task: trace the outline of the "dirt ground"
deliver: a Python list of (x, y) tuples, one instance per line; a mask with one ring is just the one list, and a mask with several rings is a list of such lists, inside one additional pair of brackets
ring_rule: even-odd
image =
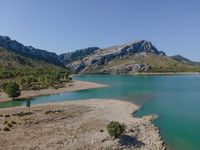
[[(165, 146), (159, 134), (159, 130), (151, 123), (153, 116), (146, 116), (142, 118), (136, 118), (132, 116), (132, 113), (137, 110), (137, 106), (128, 102), (117, 100), (110, 100), (92, 99), (94, 100), (76, 101), (71, 101), (60, 103), (31, 106), (30, 113), (28, 108), (24, 107), (9, 108), (0, 110), (0, 150), (77, 150), (90, 150), (103, 149), (105, 150), (118, 149), (153, 150), (164, 150)], [(112, 140), (107, 132), (106, 125), (111, 121), (118, 121), (125, 124), (127, 126), (126, 131), (119, 139)], [(4, 131), (6, 126), (10, 126), (8, 131)]]

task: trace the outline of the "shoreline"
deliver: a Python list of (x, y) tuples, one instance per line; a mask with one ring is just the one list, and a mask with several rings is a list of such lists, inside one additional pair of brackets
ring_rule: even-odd
[(152, 72), (153, 73), (150, 72), (148, 73), (143, 72), (132, 74), (135, 75), (200, 75), (200, 72), (162, 72), (158, 73), (160, 72), (154, 72), (156, 73)]
[[(14, 99), (14, 100), (30, 98), (39, 96), (55, 94), (59, 94), (61, 93), (77, 91), (82, 90), (98, 88), (110, 86), (108, 85), (102, 84), (91, 82), (76, 80), (71, 81), (73, 82), (66, 83), (64, 88), (55, 89), (53, 88), (44, 89), (33, 91), (35, 90), (22, 91), (20, 96)], [(0, 92), (0, 102), (5, 102), (12, 101), (12, 98), (8, 98), (5, 92)]]
[[(155, 115), (150, 115), (139, 118), (132, 115), (140, 108), (133, 103), (121, 100), (111, 99), (91, 99), (87, 100), (69, 101), (64, 102), (34, 105), (30, 108), (34, 115), (24, 117), (14, 117), (11, 115), (24, 111), (26, 112), (28, 108), (24, 106), (10, 108), (0, 109), (0, 113), (10, 114), (12, 119), (22, 123), (12, 130), (8, 132), (1, 131), (0, 137), (3, 136), (2, 141), (0, 141), (0, 146), (6, 148), (5, 145), (13, 145), (9, 143), (13, 141), (16, 145), (24, 145), (19, 148), (27, 147), (32, 148), (30, 146), (40, 145), (39, 147), (43, 149), (52, 148), (58, 148), (57, 141), (62, 139), (62, 145), (65, 147), (58, 147), (62, 149), (70, 148), (69, 149), (85, 148), (92, 149), (102, 148), (102, 149), (110, 147), (144, 150), (148, 149), (163, 150), (166, 148), (161, 136), (159, 130), (152, 122), (156, 117)], [(112, 140), (106, 131), (106, 125), (112, 120), (125, 123), (127, 127), (126, 132), (120, 139)], [(52, 111), (58, 110), (62, 110), (62, 112), (51, 113), (51, 115), (47, 115), (44, 113), (50, 110)], [(28, 120), (29, 125), (27, 127), (27, 121), (23, 122), (27, 117), (32, 119)], [(35, 137), (36, 135), (37, 139), (33, 138), (30, 145), (29, 138)], [(21, 135), (27, 132), (26, 137)], [(52, 134), (57, 137), (48, 137)], [(50, 141), (52, 146), (48, 147), (48, 146)], [(0, 118), (0, 122), (5, 120)], [(68, 140), (63, 142), (63, 138)], [(70, 134), (65, 131), (71, 131)], [(121, 141), (125, 140), (125, 144)], [(105, 132), (100, 132), (101, 129)], [(20, 140), (18, 140), (20, 136)], [(68, 139), (72, 138), (72, 140)]]
[(86, 73), (80, 74), (82, 73), (74, 74), (72, 75), (74, 76), (78, 75), (82, 75), (86, 74), (84, 75), (91, 75), (89, 74), (93, 75), (94, 74), (99, 75), (97, 74), (104, 75), (134, 75), (132, 76), (137, 75), (200, 75), (200, 72), (137, 72), (135, 73), (120, 74), (105, 73)]

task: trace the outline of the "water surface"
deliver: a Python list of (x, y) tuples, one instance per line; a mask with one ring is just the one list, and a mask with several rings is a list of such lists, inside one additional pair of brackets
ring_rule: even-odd
[[(83, 90), (79, 91), (53, 95), (36, 97), (32, 99), (31, 103), (36, 104), (74, 100), (94, 98), (111, 98), (127, 100), (143, 106), (143, 107), (136, 115), (142, 116), (148, 114), (156, 113), (161, 117), (154, 122), (160, 129), (162, 134), (169, 145), (175, 150), (196, 150), (200, 149), (200, 81), (200, 75), (170, 75), (166, 76), (162, 75), (152, 75), (132, 76), (96, 75), (81, 75), (73, 78), (80, 80), (87, 81), (91, 81), (111, 85), (108, 87), (93, 89)], [(25, 99), (20, 101), (8, 102), (0, 103), (0, 108), (18, 106), (27, 104)]]

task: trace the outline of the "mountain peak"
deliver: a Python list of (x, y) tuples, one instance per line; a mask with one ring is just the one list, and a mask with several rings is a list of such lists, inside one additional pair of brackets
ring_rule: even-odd
[(123, 51), (127, 50), (126, 51), (132, 54), (143, 52), (149, 53), (153, 53), (158, 55), (162, 55), (162, 56), (166, 55), (163, 51), (159, 51), (150, 41), (145, 40), (141, 40), (139, 41), (129, 42), (129, 43), (124, 45), (122, 49)]
[(9, 40), (10, 40), (12, 39), (8, 36), (0, 36), (0, 39)]

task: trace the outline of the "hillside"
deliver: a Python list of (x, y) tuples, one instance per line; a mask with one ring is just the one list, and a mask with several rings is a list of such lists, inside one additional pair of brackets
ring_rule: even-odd
[(26, 76), (29, 75), (33, 75), (37, 76), (43, 73), (46, 74), (55, 73), (58, 71), (67, 70), (63, 68), (55, 65), (54, 64), (50, 64), (46, 62), (33, 59), (22, 56), (13, 52), (12, 51), (1, 48), (0, 49), (0, 79), (9, 79), (13, 78)]
[(46, 63), (43, 62), (41, 61), (35, 61), (30, 58), (25, 57), (8, 50), (4, 49), (0, 47), (0, 66), (1, 68), (5, 68), (9, 69), (19, 67), (24, 67), (26, 66), (33, 67), (39, 66)]
[(37, 49), (31, 46), (25, 46), (17, 41), (15, 40), (11, 40), (9, 37), (5, 36), (0, 36), (0, 47), (3, 49), (7, 49), (9, 51), (14, 52), (18, 54), (27, 58), (30, 58), (35, 60), (36, 61), (42, 61), (53, 64), (58, 65), (62, 65), (62, 64), (58, 58), (57, 54), (50, 52), (49, 52), (45, 50)]
[[(30, 46), (25, 46), (17, 41), (13, 40), (6, 36), (0, 36), (0, 79), (3, 76), (12, 77), (14, 76), (7, 72), (15, 72), (15, 76), (21, 76), (23, 72), (23, 77), (31, 72), (26, 70), (28, 69), (40, 68), (40, 70), (44, 70), (44, 66), (48, 70), (56, 70), (63, 69), (64, 66), (71, 69), (75, 73), (102, 73), (125, 74), (132, 74), (140, 72), (152, 73), (157, 72), (200, 72), (200, 63), (194, 62), (187, 59), (179, 55), (174, 56), (170, 57), (165, 54), (165, 52), (159, 50), (149, 41), (142, 40), (140, 41), (131, 42), (122, 45), (109, 47), (108, 48), (90, 47), (83, 49), (77, 50), (73, 52), (64, 53), (60, 55), (43, 50), (34, 48)], [(26, 68), (25, 71), (15, 71), (20, 69), (18, 68)], [(24, 72), (28, 72), (27, 74)]]
[(188, 59), (180, 55), (174, 55), (176, 56), (172, 56), (171, 58), (184, 63), (192, 65), (196, 65), (200, 66), (200, 62), (195, 62)]
[(70, 74), (69, 70), (59, 66), (39, 60), (33, 59), (32, 58), (23, 56), (19, 54), (6, 49), (0, 48), (0, 92), (4, 90), (6, 84), (9, 82), (13, 81), (19, 84), (21, 89), (26, 90), (30, 90), (32, 89), (37, 90), (52, 87), (58, 88), (63, 86), (63, 83), (68, 81), (68, 75)]
[[(152, 73), (157, 72), (200, 72), (200, 66), (193, 63), (186, 63), (181, 60), (172, 57), (168, 57), (163, 51), (159, 51), (152, 43), (148, 41), (143, 40), (141, 41), (132, 42), (119, 46), (115, 46), (101, 49), (101, 48), (93, 50), (93, 51), (87, 54), (82, 51), (86, 50), (79, 50), (74, 52), (62, 54), (60, 58), (67, 68), (68, 67), (76, 73), (102, 73), (125, 74), (132, 74), (140, 72)], [(73, 56), (78, 59), (72, 59), (68, 56)]]

